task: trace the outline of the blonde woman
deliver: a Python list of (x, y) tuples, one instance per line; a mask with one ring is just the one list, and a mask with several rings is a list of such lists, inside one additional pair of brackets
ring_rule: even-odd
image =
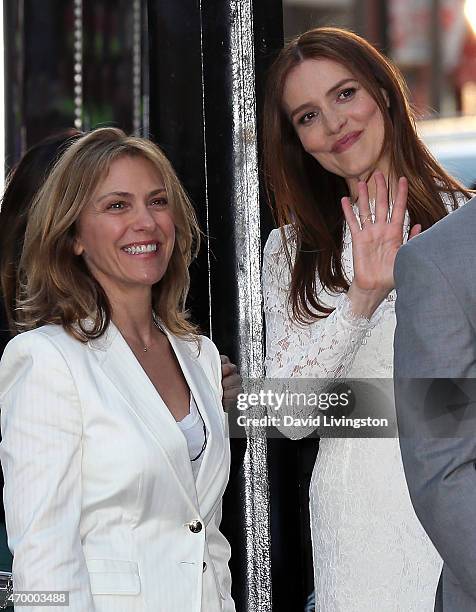
[(105, 127), (79, 138), (62, 156), (32, 205), (20, 267), (23, 283), (18, 315), (22, 332), (7, 345), (0, 367), (0, 402), (2, 414), (1, 459), (5, 477), (4, 497), (9, 544), (14, 554), (13, 572), (16, 591), (68, 591), (70, 611), (234, 611), (230, 593), (229, 544), (220, 532), (221, 502), (229, 472), (229, 445), (225, 435), (225, 418), (221, 403), (221, 363), (216, 347), (187, 320), (183, 307), (189, 283), (188, 268), (200, 236), (193, 210), (168, 160), (154, 143)]

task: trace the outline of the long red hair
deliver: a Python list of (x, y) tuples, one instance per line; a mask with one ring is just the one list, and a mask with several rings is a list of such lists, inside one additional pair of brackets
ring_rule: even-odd
[(281, 227), (284, 246), (288, 262), (291, 267), (291, 255), (283, 227), (290, 224), (296, 247), (296, 254), (291, 274), (290, 303), (293, 318), (304, 323), (326, 316), (333, 310), (320, 302), (316, 278), (316, 270), (321, 286), (331, 292), (339, 293), (349, 290), (349, 281), (344, 274), (342, 259), (345, 220), (340, 204), (341, 197), (350, 194), (345, 179), (326, 170), (310, 155), (305, 152), (283, 107), (283, 92), (286, 79), (291, 70), (305, 60), (323, 58), (337, 62), (348, 69), (377, 103), (384, 120), (385, 137), (384, 148), (389, 154), (392, 177), (406, 176), (409, 182), (408, 207), (411, 224), (420, 223), (423, 231), (446, 215), (447, 211), (441, 197), (442, 193), (448, 194), (453, 207), (457, 207), (457, 194), (461, 193), (469, 197), (469, 192), (444, 170), (433, 157), (417, 135), (415, 124), (415, 116), (409, 103), (406, 84), (399, 70), (385, 57), (369, 43), (352, 32), (336, 28), (323, 27), (311, 30), (297, 37), (283, 49), (273, 64), (268, 77), (264, 114), (264, 170), (267, 193), (277, 224)]

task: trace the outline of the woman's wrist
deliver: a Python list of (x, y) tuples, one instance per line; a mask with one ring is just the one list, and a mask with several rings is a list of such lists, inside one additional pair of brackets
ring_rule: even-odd
[(353, 283), (352, 283), (349, 288), (347, 296), (351, 303), (352, 312), (357, 316), (363, 317), (370, 319), (378, 307), (388, 295), (388, 292), (380, 290), (365, 290), (360, 288)]

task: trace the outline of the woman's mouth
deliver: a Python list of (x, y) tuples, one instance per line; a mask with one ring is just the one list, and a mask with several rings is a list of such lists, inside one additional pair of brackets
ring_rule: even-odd
[(355, 131), (348, 134), (342, 138), (337, 141), (333, 146), (331, 150), (334, 153), (341, 153), (347, 150), (361, 137), (362, 131)]
[(122, 250), (126, 253), (130, 255), (149, 255), (155, 253), (158, 249), (159, 244), (155, 242), (150, 243), (136, 244), (123, 247), (122, 246)]

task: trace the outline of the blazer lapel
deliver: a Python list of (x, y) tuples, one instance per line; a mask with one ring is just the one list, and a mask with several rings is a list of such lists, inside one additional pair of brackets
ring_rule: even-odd
[(186, 498), (195, 512), (199, 509), (194, 479), (186, 441), (175, 420), (152, 383), (115, 325), (112, 322), (104, 336), (97, 340), (90, 341), (89, 345), (94, 351), (105, 374), (126, 401), (132, 413), (144, 423), (160, 447), (170, 468)]
[(167, 330), (163, 328), (168, 337), (206, 426), (208, 438), (206, 447), (196, 482), (196, 488), (201, 514), (204, 517), (214, 510), (226, 487), (229, 474), (229, 447), (225, 436), (224, 415), (221, 413), (223, 409), (197, 357), (197, 349), (194, 343), (177, 338)]

